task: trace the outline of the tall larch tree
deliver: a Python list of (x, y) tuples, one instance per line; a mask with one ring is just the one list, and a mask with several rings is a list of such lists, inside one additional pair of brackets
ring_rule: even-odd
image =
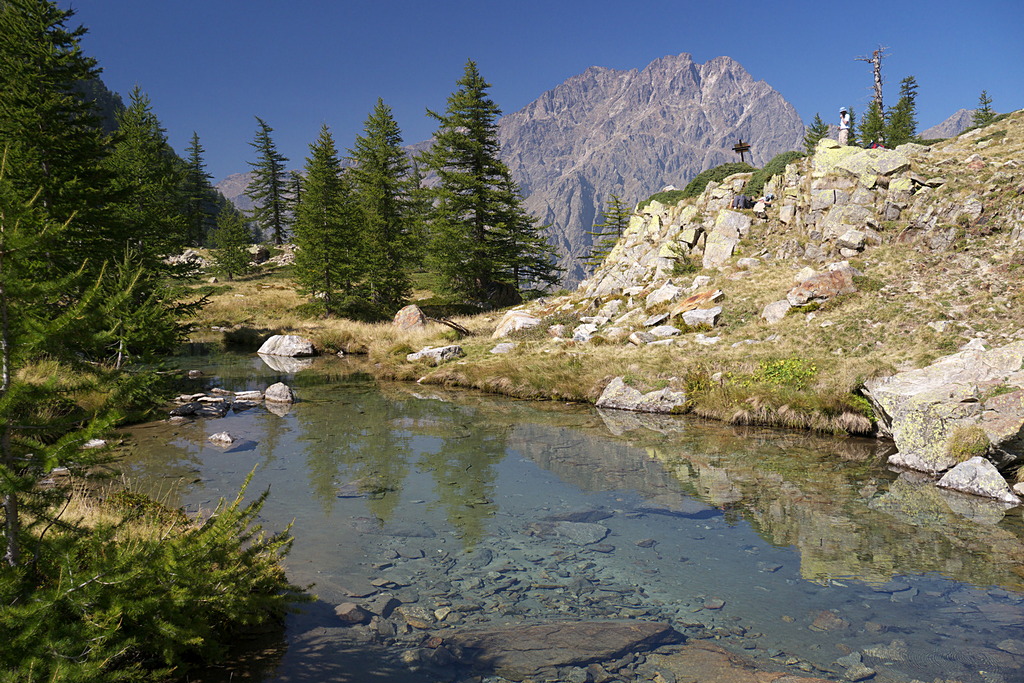
[(496, 303), (495, 299), (508, 300), (508, 289), (517, 287), (509, 274), (516, 269), (510, 262), (500, 231), (514, 213), (507, 169), (500, 159), (497, 122), (501, 110), (488, 95), (489, 86), (473, 61), (468, 60), (456, 91), (447, 98), (447, 110), (442, 114), (427, 110), (428, 114), (438, 122), (434, 145), (423, 157), (440, 181), (433, 190), (434, 208), (431, 223), (432, 244), (429, 257), (442, 278), (442, 287), (447, 294), (468, 303), (485, 304)]
[(402, 138), (391, 109), (379, 98), (364, 127), (364, 134), (357, 136), (349, 155), (355, 165), (349, 170), (360, 211), (363, 237), (366, 253), (366, 279), (371, 305), (381, 317), (390, 317), (403, 305), (411, 293), (410, 268), (409, 198), (410, 192), (409, 161), (402, 147)]
[(275, 244), (280, 245), (284, 243), (287, 232), (287, 188), (288, 176), (285, 166), (288, 160), (277, 149), (271, 135), (273, 129), (263, 119), (256, 117), (258, 128), (254, 138), (250, 144), (256, 151), (258, 160), (249, 163), (252, 169), (252, 179), (246, 190), (246, 195), (253, 200), (255, 207), (252, 213), (252, 219), (263, 236), (272, 238)]
[(888, 146), (894, 147), (917, 139), (916, 98), (918, 87), (915, 76), (909, 76), (900, 81), (900, 95), (896, 105), (888, 112), (884, 135)]
[(326, 315), (364, 316), (366, 312), (365, 298), (361, 286), (365, 271), (363, 251), (359, 231), (359, 216), (350, 182), (344, 177), (334, 138), (325, 124), (316, 140), (310, 146), (310, 154), (305, 163), (305, 181), (294, 224), (294, 241), (297, 247), (295, 259), (295, 277), (300, 286), (311, 298), (313, 302), (321, 304)]
[(182, 191), (185, 208), (186, 238), (189, 246), (202, 246), (216, 222), (217, 210), (214, 191), (211, 185), (212, 176), (207, 172), (204, 157), (205, 150), (201, 144), (198, 134), (194, 131), (187, 149), (183, 176)]

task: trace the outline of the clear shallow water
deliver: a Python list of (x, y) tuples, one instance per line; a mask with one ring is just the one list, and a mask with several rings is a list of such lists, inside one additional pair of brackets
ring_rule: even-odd
[[(269, 368), (252, 355), (187, 358), (187, 365), (208, 372), (200, 384), (234, 390), (261, 388), (281, 379), (293, 386), (301, 400), (282, 416), (258, 408), (184, 425), (147, 424), (131, 430), (131, 451), (122, 465), (133, 480), (193, 509), (212, 508), (220, 497), (232, 497), (250, 470), (256, 469), (251, 492), (272, 488), (262, 519), (272, 530), (294, 521), (295, 548), (288, 559), (289, 576), (299, 584), (314, 583), (319, 601), (289, 619), (285, 640), (246, 670), (251, 680), (433, 680), (428, 673), (412, 674), (396, 660), (406, 642), (369, 645), (364, 631), (339, 625), (332, 606), (382, 586), (440, 629), (564, 619), (638, 618), (668, 621), (690, 638), (709, 638), (770, 665), (840, 679), (856, 657), (877, 672), (874, 681), (1024, 682), (1024, 532), (1019, 509), (1008, 512), (975, 498), (939, 491), (914, 477), (887, 472), (871, 441), (825, 439), (797, 433), (732, 428), (688, 419), (596, 411), (591, 407), (517, 402), (410, 385), (377, 385), (344, 360), (321, 359), (313, 369), (292, 374)], [(242, 440), (226, 452), (207, 443), (207, 436), (225, 430)]]

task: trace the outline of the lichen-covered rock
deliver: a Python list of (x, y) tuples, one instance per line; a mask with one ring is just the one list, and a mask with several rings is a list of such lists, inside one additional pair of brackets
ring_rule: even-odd
[(1011, 505), (1020, 505), (1023, 501), (1012, 492), (1006, 481), (992, 463), (980, 456), (976, 456), (955, 466), (946, 473), (938, 482), (938, 486), (980, 496), (997, 499)]
[(306, 338), (296, 335), (273, 335), (265, 341), (258, 351), (259, 354), (288, 357), (299, 357), (315, 355), (315, 350), (312, 342)]
[(596, 404), (600, 408), (608, 408), (640, 412), (659, 413), (682, 412), (686, 402), (686, 396), (684, 392), (673, 391), (667, 388), (645, 393), (626, 384), (622, 377), (615, 377), (606, 387)]
[(977, 426), (984, 431), (995, 457), (1006, 463), (1024, 455), (1020, 434), (1024, 424), (1024, 375), (1021, 369), (1024, 358), (1024, 340), (994, 349), (968, 348), (939, 360), (927, 367), (903, 372), (889, 377), (869, 379), (865, 384), (865, 391), (875, 410), (882, 433), (891, 435), (898, 452), (889, 459), (891, 463), (931, 473), (943, 472), (959, 462), (959, 455), (950, 450), (950, 441), (958, 428)]
[(439, 365), (455, 358), (463, 356), (464, 352), (461, 346), (457, 345), (450, 345), (442, 347), (426, 347), (417, 352), (406, 355), (407, 361), (413, 362), (422, 361), (426, 361), (431, 365)]

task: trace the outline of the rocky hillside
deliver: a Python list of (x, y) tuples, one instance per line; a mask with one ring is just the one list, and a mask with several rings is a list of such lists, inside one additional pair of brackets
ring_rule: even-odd
[[(748, 161), (760, 166), (780, 152), (801, 147), (805, 128), (795, 109), (764, 81), (756, 81), (738, 62), (723, 56), (698, 65), (689, 54), (659, 58), (641, 70), (617, 70), (595, 66), (551, 89), (525, 108), (501, 118), (499, 134), (503, 157), (524, 192), (528, 211), (552, 226), (550, 237), (562, 256), (560, 264), (567, 269), (568, 282), (575, 284), (585, 275), (578, 259), (588, 252), (591, 228), (609, 194), (617, 194), (629, 205), (671, 183), (681, 187), (702, 170), (739, 158), (730, 148), (741, 138), (752, 145)], [(218, 189), (241, 209), (252, 208), (244, 193), (250, 174), (233, 174), (216, 185)], [(427, 142), (407, 146), (410, 155), (423, 150)]]
[[(633, 216), (629, 228), (603, 264), (574, 294), (538, 302), (508, 314), (494, 335), (533, 325), (577, 349), (616, 346), (637, 357), (638, 372), (646, 349), (664, 348), (673, 360), (657, 380), (639, 384), (656, 390), (645, 394), (620, 378), (606, 385), (598, 405), (665, 412), (704, 405), (703, 414), (742, 424), (778, 424), (890, 436), (898, 452), (891, 462), (935, 475), (981, 454), (1006, 472), (1024, 462), (1024, 307), (1019, 274), (1024, 267), (1024, 111), (932, 147), (910, 144), (891, 150), (866, 150), (823, 140), (814, 155), (792, 164), (765, 186), (777, 201), (745, 211), (730, 208), (749, 176), (743, 173), (708, 186), (700, 197), (673, 205), (649, 203)], [(838, 401), (830, 408), (807, 395), (842, 385), (867, 395), (872, 405)]]

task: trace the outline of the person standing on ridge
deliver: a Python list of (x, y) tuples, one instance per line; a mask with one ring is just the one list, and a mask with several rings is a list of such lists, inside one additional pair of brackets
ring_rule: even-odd
[(843, 106), (840, 110), (839, 136), (838, 140), (839, 144), (845, 146), (849, 144), (850, 120), (850, 116), (847, 109)]

